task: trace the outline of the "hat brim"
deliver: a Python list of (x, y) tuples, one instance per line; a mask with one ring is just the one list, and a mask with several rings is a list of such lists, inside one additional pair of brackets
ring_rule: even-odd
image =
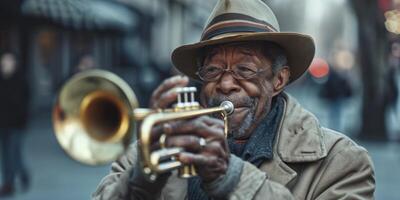
[(214, 45), (225, 44), (234, 42), (257, 41), (264, 41), (273, 42), (279, 45), (285, 50), (288, 61), (288, 65), (291, 71), (290, 83), (298, 79), (308, 68), (314, 58), (315, 50), (314, 40), (310, 36), (298, 33), (278, 32), (270, 33), (272, 32), (263, 32), (261, 33), (243, 33), (239, 35), (231, 36), (203, 41), (197, 43), (181, 46), (175, 49), (172, 54), (172, 62), (177, 69), (184, 74), (196, 80), (201, 81), (199, 77), (196, 74), (198, 68), (197, 63), (198, 56), (200, 56), (203, 48)]

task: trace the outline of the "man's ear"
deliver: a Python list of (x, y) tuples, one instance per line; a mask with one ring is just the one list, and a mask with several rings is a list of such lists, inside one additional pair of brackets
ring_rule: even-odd
[(285, 66), (276, 72), (276, 73), (273, 79), (273, 83), (274, 91), (273, 96), (274, 96), (280, 93), (288, 83), (289, 81), (290, 74), (290, 70), (288, 66)]

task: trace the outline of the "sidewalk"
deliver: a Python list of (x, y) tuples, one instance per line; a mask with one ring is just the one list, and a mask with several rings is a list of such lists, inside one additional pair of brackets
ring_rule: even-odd
[(14, 197), (7, 199), (12, 200), (69, 200), (74, 199), (79, 200), (90, 199), (91, 193), (95, 191), (97, 185), (100, 181), (102, 177), (106, 175), (110, 166), (93, 167), (83, 165), (71, 159), (66, 155), (58, 144), (53, 133), (51, 121), (49, 114), (41, 114), (40, 117), (34, 118), (26, 134), (25, 140), (23, 141), (24, 147), (24, 153), (25, 159), (32, 176), (31, 188), (28, 192), (23, 193), (20, 188)]
[(370, 142), (366, 143), (361, 143), (368, 151), (374, 163), (375, 169), (376, 187), (375, 199), (380, 200), (396, 200), (400, 199), (400, 192), (399, 188), (400, 184), (400, 153), (400, 143), (375, 143)]

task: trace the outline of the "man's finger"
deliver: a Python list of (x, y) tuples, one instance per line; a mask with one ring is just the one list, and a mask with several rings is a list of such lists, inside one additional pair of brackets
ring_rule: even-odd
[(214, 141), (205, 145), (204, 148), (201, 149), (202, 154), (218, 155), (220, 157), (227, 160), (229, 158), (228, 151), (226, 150), (224, 145), (219, 142), (215, 141)]
[(180, 153), (178, 159), (184, 164), (186, 165), (193, 164), (200, 166), (204, 166), (213, 167), (217, 165), (217, 157), (215, 156), (207, 156), (200, 154), (195, 154), (187, 152)]
[(216, 118), (206, 117), (202, 120), (209, 126), (211, 126), (219, 128), (224, 128), (224, 121)]
[(161, 125), (157, 125), (153, 127), (151, 131), (151, 135), (150, 137), (151, 141), (157, 140), (163, 133), (163, 124), (159, 124)]
[(153, 93), (151, 99), (150, 105), (154, 108), (163, 108), (161, 107), (156, 107), (158, 106), (157, 104), (161, 99), (162, 94), (173, 88), (178, 87), (184, 87), (188, 85), (189, 81), (188, 77), (179, 75), (166, 79)]
[(213, 140), (225, 140), (223, 128), (211, 127), (208, 125), (203, 121), (205, 117), (205, 116), (202, 117), (190, 120), (183, 121), (169, 122), (172, 128), (171, 135), (185, 135), (189, 133), (193, 134), (199, 137), (205, 138), (205, 139), (209, 138), (213, 138)]
[(172, 88), (166, 92), (162, 93), (160, 97), (157, 102), (156, 102), (154, 106), (156, 106), (158, 108), (166, 108), (173, 103), (176, 102), (178, 94), (176, 91), (176, 88)]
[[(180, 154), (178, 158), (180, 162), (181, 162), (185, 165), (191, 165), (191, 164), (195, 165), (197, 169), (200, 169), (200, 171), (205, 171), (209, 173), (213, 173), (218, 174), (226, 172), (228, 165), (228, 163), (224, 159), (216, 157), (216, 156), (200, 154), (194, 154), (185, 152)], [(209, 175), (203, 174), (203, 176), (207, 176)]]
[(166, 142), (166, 146), (169, 147), (181, 147), (186, 150), (184, 151), (195, 152), (199, 152), (202, 148), (201, 144), (200, 143), (200, 138), (192, 135), (182, 135), (180, 136), (175, 136), (167, 137)]
[(177, 86), (177, 85), (181, 85), (186, 83), (187, 84), (189, 80), (188, 79), (186, 76), (177, 75), (172, 77), (171, 77), (163, 81), (157, 88), (153, 93), (153, 96), (157, 98), (160, 97), (161, 94), (168, 90)]

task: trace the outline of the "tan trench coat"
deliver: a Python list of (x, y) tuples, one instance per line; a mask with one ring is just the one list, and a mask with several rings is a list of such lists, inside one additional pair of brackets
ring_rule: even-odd
[[(375, 182), (373, 165), (367, 151), (362, 147), (357, 145), (347, 137), (337, 132), (321, 127), (316, 117), (302, 107), (290, 95), (285, 95), (285, 109), (274, 148), (274, 159), (262, 164), (259, 169), (249, 163), (245, 162), (240, 180), (228, 199), (241, 199), (245, 200), (252, 199), (316, 199), (320, 200), (339, 199), (374, 199)], [(136, 160), (136, 146), (132, 145), (129, 151), (117, 161), (113, 163), (110, 174), (104, 178), (93, 195), (94, 200), (117, 200), (126, 199), (129, 189), (128, 184), (128, 178)], [(176, 200), (186, 198), (187, 180), (177, 178), (174, 173), (168, 180), (161, 194), (160, 199)]]

